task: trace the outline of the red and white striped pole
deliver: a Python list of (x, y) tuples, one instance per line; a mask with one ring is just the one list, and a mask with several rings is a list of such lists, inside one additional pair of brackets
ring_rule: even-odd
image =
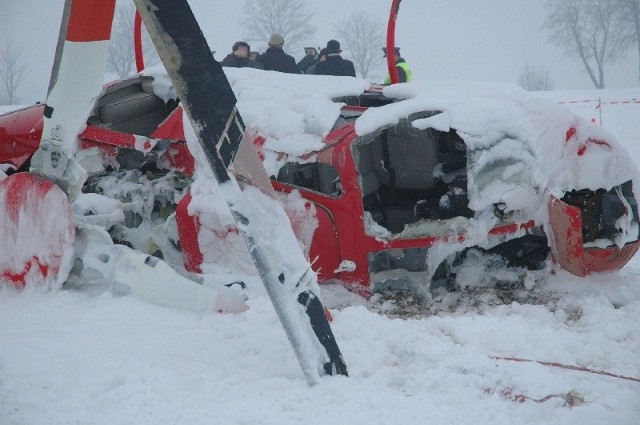
[(95, 98), (100, 94), (103, 84), (110, 37), (115, 8), (115, 0), (66, 0), (46, 102), (42, 140), (48, 139), (70, 157), (75, 153), (77, 135), (84, 129)]

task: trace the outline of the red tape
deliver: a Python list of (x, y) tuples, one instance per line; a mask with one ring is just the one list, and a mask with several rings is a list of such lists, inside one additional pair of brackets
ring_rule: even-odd
[(640, 104), (640, 100), (633, 99), (629, 100), (619, 101), (602, 101), (595, 99), (597, 100), (581, 100), (561, 101), (557, 102), (560, 104), (565, 104), (588, 103), (599, 103), (600, 105), (623, 104)]
[(620, 375), (604, 371), (596, 370), (579, 366), (569, 365), (553, 362), (539, 361), (535, 360), (511, 357), (490, 356), (491, 359), (498, 360), (518, 362), (527, 363), (537, 363), (546, 366), (560, 368), (577, 371), (584, 372), (606, 376), (640, 383), (640, 378)]

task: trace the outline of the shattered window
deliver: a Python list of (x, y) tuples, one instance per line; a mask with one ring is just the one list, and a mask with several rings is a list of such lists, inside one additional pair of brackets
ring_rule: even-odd
[(340, 196), (342, 192), (339, 177), (336, 169), (332, 165), (321, 163), (307, 163), (289, 162), (279, 170), (277, 181), (317, 192), (334, 197)]

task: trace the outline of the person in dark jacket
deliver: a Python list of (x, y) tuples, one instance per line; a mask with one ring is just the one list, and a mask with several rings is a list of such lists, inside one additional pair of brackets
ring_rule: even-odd
[(307, 68), (306, 73), (307, 74), (311, 74), (311, 75), (315, 74), (315, 70), (318, 64), (322, 62), (325, 62), (327, 57), (327, 53), (326, 48), (322, 48), (319, 53), (318, 55), (318, 59), (316, 63)]
[(340, 44), (337, 40), (330, 40), (326, 47), (327, 57), (326, 61), (317, 63), (315, 70), (315, 74), (320, 75), (350, 76), (355, 77), (355, 68), (353, 62), (342, 58), (340, 54), (341, 51)]
[(299, 74), (299, 71), (294, 58), (284, 52), (283, 47), (285, 41), (282, 35), (276, 33), (271, 35), (269, 42), (269, 46), (265, 53), (261, 54), (258, 58), (258, 62), (262, 64), (265, 70), (272, 70), (286, 73)]
[(300, 73), (307, 73), (307, 70), (318, 62), (319, 55), (318, 54), (318, 49), (311, 47), (304, 47), (305, 54), (304, 58), (300, 60), (297, 64)]
[[(399, 47), (394, 47), (394, 59), (399, 80), (400, 83), (408, 82), (412, 82), (413, 80), (412, 72), (409, 66), (401, 55)], [(391, 78), (388, 73), (384, 80), (383, 85), (391, 85)], [(384, 57), (387, 58), (387, 51), (386, 47), (383, 47)]]
[(251, 60), (249, 56), (250, 50), (249, 44), (243, 41), (239, 41), (233, 44), (232, 53), (229, 54), (222, 60), (221, 65), (227, 67), (234, 67), (239, 68), (243, 67), (262, 68), (261, 64), (255, 61)]

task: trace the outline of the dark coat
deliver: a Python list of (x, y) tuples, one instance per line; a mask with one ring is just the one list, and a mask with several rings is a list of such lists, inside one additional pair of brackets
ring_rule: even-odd
[(315, 74), (320, 75), (350, 76), (356, 77), (354, 64), (350, 61), (342, 58), (339, 54), (329, 54), (325, 62), (318, 62), (315, 68)]
[(261, 63), (265, 70), (271, 70), (288, 73), (296, 74), (300, 74), (294, 58), (283, 51), (282, 48), (274, 47), (269, 47), (264, 53), (257, 58), (257, 61)]
[(318, 62), (318, 57), (316, 56), (306, 55), (303, 59), (299, 61), (297, 65), (299, 70), (302, 74), (307, 73), (307, 72), (310, 67), (314, 65)]
[(247, 67), (262, 69), (262, 65), (255, 61), (250, 60), (248, 57), (244, 58), (235, 55), (235, 54), (231, 53), (226, 56), (221, 62), (221, 66), (230, 67), (234, 67), (238, 68)]

